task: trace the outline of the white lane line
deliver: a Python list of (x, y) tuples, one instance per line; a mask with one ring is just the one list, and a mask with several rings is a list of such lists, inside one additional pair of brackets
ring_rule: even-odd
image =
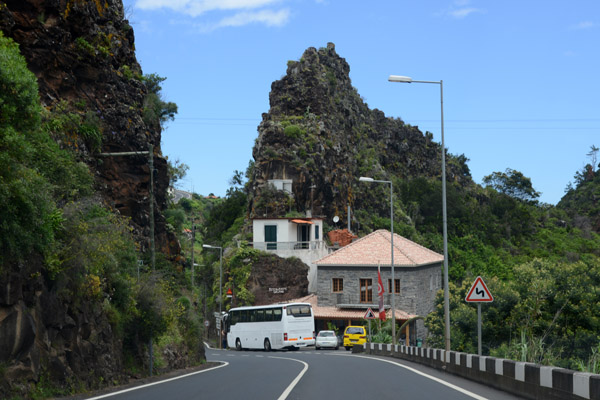
[(357, 357), (385, 362), (404, 368), (412, 372), (430, 379), (464, 394), (478, 400), (490, 400), (460, 387), (447, 382), (443, 380), (427, 374), (410, 367), (401, 364), (393, 361), (388, 360), (375, 357), (370, 357), (358, 355), (340, 355), (338, 356), (351, 357)]
[(144, 388), (164, 383), (195, 375), (206, 372), (221, 368), (230, 364), (224, 361), (214, 361), (217, 362), (222, 362), (223, 364), (218, 366), (207, 369), (194, 372), (188, 374), (175, 377), (155, 382), (126, 389), (120, 391), (107, 394), (87, 399), (88, 400), (95, 400), (109, 397)]
[(286, 399), (308, 369), (309, 365), (305, 362), (300, 360), (290, 358), (280, 357), (269, 356), (269, 358), (289, 360), (297, 362), (304, 364), (304, 368), (303, 369), (298, 375), (290, 384), (283, 393), (279, 396), (278, 400), (284, 400)]

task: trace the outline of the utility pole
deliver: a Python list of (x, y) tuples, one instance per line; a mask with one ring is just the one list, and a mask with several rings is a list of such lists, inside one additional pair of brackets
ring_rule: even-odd
[(194, 262), (194, 254), (195, 234), (195, 222), (192, 218), (192, 232), (191, 253), (191, 277), (192, 291), (194, 287), (194, 267), (195, 269)]
[[(100, 153), (99, 155), (103, 157), (120, 156), (148, 155), (148, 160), (150, 176), (149, 201), (150, 202), (149, 209), (150, 226), (151, 236), (150, 240), (151, 244), (151, 260), (152, 270), (155, 271), (155, 237), (154, 214), (154, 173), (153, 150), (153, 145), (149, 144), (148, 151), (115, 152), (111, 153)], [(149, 373), (152, 377), (153, 369), (153, 349), (152, 336), (149, 343)]]

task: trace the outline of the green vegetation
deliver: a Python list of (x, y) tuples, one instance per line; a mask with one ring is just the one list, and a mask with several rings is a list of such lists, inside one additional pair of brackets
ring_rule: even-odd
[(145, 124), (158, 130), (155, 121), (159, 121), (161, 127), (167, 122), (174, 119), (177, 112), (177, 105), (172, 102), (167, 102), (163, 100), (161, 93), (162, 90), (161, 83), (167, 79), (156, 74), (143, 75), (142, 80), (145, 84), (147, 89), (147, 94), (144, 101), (143, 117)]
[[(156, 368), (169, 366), (173, 360), (162, 359), (168, 348), (186, 356), (187, 366), (203, 362), (201, 340), (203, 335), (202, 318), (197, 307), (200, 294), (195, 288), (190, 288), (184, 273), (158, 256), (156, 272), (138, 264), (139, 255), (128, 221), (109, 210), (94, 195), (93, 178), (87, 167), (73, 150), (85, 144), (89, 150), (96, 151), (101, 147), (101, 112), (87, 110), (86, 101), (59, 102), (47, 111), (40, 106), (36, 77), (28, 70), (17, 44), (0, 33), (0, 205), (0, 279), (19, 275), (37, 289), (47, 288), (49, 295), (73, 315), (90, 313), (106, 316), (111, 325), (115, 343), (123, 343), (122, 354), (126, 367), (132, 372), (147, 372), (148, 341), (151, 337), (155, 341)], [(67, 394), (86, 389), (80, 381), (55, 382), (42, 369), (39, 382), (27, 393), (27, 397), (38, 398)], [(185, 168), (178, 164), (173, 173), (180, 176), (185, 173)], [(102, 386), (104, 377), (98, 375), (94, 386)], [(25, 393), (6, 393), (18, 397)], [(0, 369), (7, 369), (10, 364), (2, 364)]]

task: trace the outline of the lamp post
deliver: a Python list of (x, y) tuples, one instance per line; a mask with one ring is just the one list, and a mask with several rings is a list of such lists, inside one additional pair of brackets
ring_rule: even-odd
[(395, 285), (394, 262), (394, 247), (393, 243), (394, 235), (393, 222), (394, 218), (393, 211), (393, 186), (392, 181), (376, 180), (372, 178), (368, 177), (360, 177), (358, 181), (367, 182), (385, 183), (390, 185), (390, 206), (391, 228), (391, 263), (392, 297), (392, 330), (393, 344), (396, 345), (396, 334), (395, 301), (395, 294), (396, 290)]
[(445, 330), (445, 347), (446, 351), (450, 351), (450, 326), (449, 303), (448, 270), (448, 256), (447, 233), (447, 217), (446, 194), (446, 169), (445, 154), (444, 131), (443, 95), (443, 81), (426, 81), (414, 80), (411, 78), (406, 76), (390, 75), (388, 79), (390, 82), (409, 83), (419, 83), (440, 84), (441, 122), (441, 133), (442, 155), (442, 201), (443, 223), (443, 241), (444, 263), (444, 308)]
[[(203, 248), (215, 249), (219, 249), (220, 253), (220, 270), (219, 291), (219, 318), (223, 317), (222, 316), (222, 247), (203, 244)], [(222, 326), (220, 330), (219, 328), (219, 342), (218, 347), (222, 348)]]

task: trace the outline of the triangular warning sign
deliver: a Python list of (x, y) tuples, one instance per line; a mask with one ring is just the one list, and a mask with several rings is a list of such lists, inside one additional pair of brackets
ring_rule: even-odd
[(484, 282), (482, 278), (478, 276), (469, 291), (465, 299), (468, 302), (493, 302), (493, 297)]
[(376, 317), (372, 309), (370, 308), (368, 308), (368, 309), (364, 316), (364, 319), (376, 319)]

